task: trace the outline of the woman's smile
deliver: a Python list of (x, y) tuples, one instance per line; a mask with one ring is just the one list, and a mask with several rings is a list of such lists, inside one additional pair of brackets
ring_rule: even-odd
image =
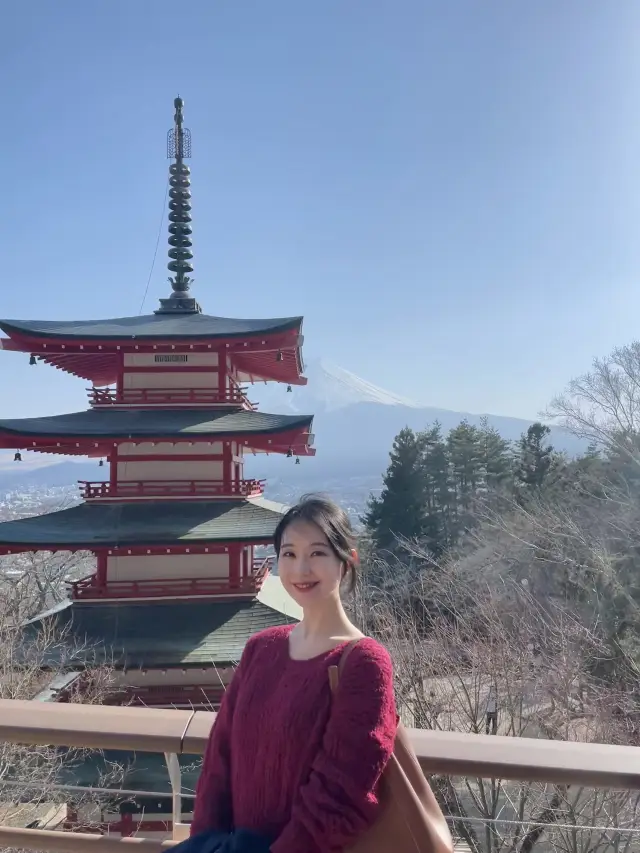
[(319, 581), (309, 581), (305, 582), (295, 583), (292, 584), (297, 591), (302, 592), (306, 592), (310, 591), (314, 589), (319, 585)]

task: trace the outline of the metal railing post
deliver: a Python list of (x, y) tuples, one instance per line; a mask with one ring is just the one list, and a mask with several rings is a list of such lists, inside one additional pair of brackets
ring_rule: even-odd
[(164, 753), (172, 791), (172, 828), (174, 840), (178, 840), (177, 836), (184, 837), (184, 829), (182, 823), (182, 814), (181, 771), (177, 754), (175, 753)]

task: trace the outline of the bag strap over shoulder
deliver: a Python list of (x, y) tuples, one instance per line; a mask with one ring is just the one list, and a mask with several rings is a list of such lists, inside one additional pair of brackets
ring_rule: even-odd
[(348, 643), (342, 652), (338, 665), (333, 665), (328, 668), (329, 681), (332, 693), (335, 694), (337, 690), (340, 678), (344, 670), (344, 667), (351, 652), (360, 641), (363, 638), (357, 638)]
[[(383, 772), (384, 785), (381, 791), (384, 795), (384, 808), (376, 822), (361, 836), (347, 848), (353, 853), (394, 850), (403, 853), (453, 853), (453, 842), (444, 816), (419, 764), (405, 730), (400, 723), (396, 736), (394, 750)], [(344, 646), (338, 664), (328, 667), (329, 681), (334, 698), (348, 657), (360, 640), (355, 639)]]

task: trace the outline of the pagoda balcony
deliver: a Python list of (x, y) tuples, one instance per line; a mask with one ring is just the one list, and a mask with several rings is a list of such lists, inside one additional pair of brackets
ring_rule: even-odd
[(201, 406), (225, 406), (236, 405), (255, 412), (258, 407), (247, 399), (245, 388), (237, 386), (231, 389), (195, 388), (157, 388), (139, 389), (87, 388), (90, 403), (94, 408), (119, 406), (128, 407), (170, 407), (182, 406), (191, 408)]
[(181, 707), (194, 708), (201, 707), (207, 710), (216, 708), (220, 705), (225, 690), (224, 686), (201, 684), (194, 685), (162, 685), (128, 687), (107, 700), (109, 704), (161, 708)]
[[(56, 828), (42, 829), (37, 821), (27, 827), (14, 820), (0, 817), (0, 848), (45, 853), (119, 853), (166, 853), (175, 843), (187, 837), (193, 810), (194, 793), (185, 784), (177, 756), (203, 756), (216, 715), (208, 710), (129, 707), (0, 699), (0, 741), (10, 744), (113, 750), (164, 755), (171, 775), (171, 791), (131, 791), (113, 786), (107, 790), (58, 785), (60, 792), (68, 791), (69, 801), (83, 793), (111, 794), (117, 802), (132, 797), (162, 799), (167, 805), (167, 819), (154, 826), (141, 814), (119, 816), (118, 822), (103, 823), (103, 814), (81, 826), (68, 815)], [(535, 783), (534, 791), (543, 803), (544, 782), (549, 788), (570, 786), (574, 792), (584, 792), (590, 805), (590, 789), (599, 789), (598, 803), (605, 792), (640, 792), (640, 747), (589, 742), (560, 741), (529, 737), (496, 736), (466, 732), (408, 728), (407, 735), (425, 775), (440, 774), (464, 785), (465, 778), (495, 780), (495, 787), (507, 788), (503, 780), (519, 783)], [(552, 846), (557, 849), (637, 850), (638, 822), (634, 814), (601, 808), (591, 814), (585, 806), (564, 830), (570, 833), (571, 842)], [(453, 807), (443, 809), (456, 839), (455, 850), (471, 850), (461, 829), (466, 826), (468, 834), (485, 830), (486, 821), (463, 816), (454, 800)], [(524, 834), (531, 829), (544, 831), (544, 849), (552, 849), (545, 839), (556, 824), (553, 816), (538, 824), (519, 818)], [(586, 831), (583, 848), (575, 846), (575, 838)]]
[(229, 597), (255, 596), (260, 590), (274, 563), (273, 556), (254, 560), (251, 574), (234, 582), (230, 579), (210, 578), (191, 578), (151, 579), (124, 581), (110, 581), (100, 583), (95, 573), (77, 581), (68, 582), (72, 600), (83, 600), (92, 601), (105, 600), (178, 598)]
[(168, 499), (184, 498), (201, 500), (212, 499), (248, 498), (262, 496), (266, 480), (244, 479), (233, 481), (227, 484), (208, 480), (186, 480), (182, 481), (168, 480), (122, 481), (114, 484), (107, 481), (78, 481), (82, 497), (89, 501), (111, 500)]

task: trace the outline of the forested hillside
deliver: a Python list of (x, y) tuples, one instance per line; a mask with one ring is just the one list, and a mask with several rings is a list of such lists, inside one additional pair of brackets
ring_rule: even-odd
[[(399, 702), (405, 719), (419, 727), (548, 739), (640, 744), (640, 358), (639, 342), (595, 362), (591, 372), (571, 382), (566, 393), (552, 402), (549, 412), (590, 445), (583, 455), (571, 460), (553, 449), (546, 426), (534, 423), (514, 445), (506, 442), (486, 424), (476, 427), (464, 422), (446, 434), (436, 425), (420, 433), (404, 428), (394, 442), (381, 494), (369, 500), (362, 546), (364, 579), (354, 606), (358, 620), (387, 644), (395, 659)], [(459, 817), (455, 828), (473, 851), (601, 853), (634, 849), (639, 799), (630, 793), (475, 779), (457, 780), (438, 778), (437, 789), (449, 812)]]

